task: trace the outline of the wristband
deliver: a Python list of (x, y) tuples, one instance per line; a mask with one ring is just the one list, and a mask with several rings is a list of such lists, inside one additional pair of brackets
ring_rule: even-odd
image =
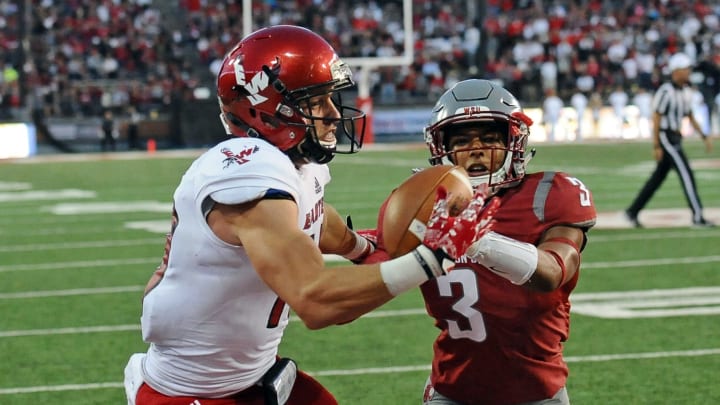
[(553, 237), (546, 240), (542, 241), (542, 243), (553, 242), (564, 243), (569, 245), (579, 254), (581, 254), (580, 249), (576, 243), (572, 240), (568, 238), (562, 237)]
[(466, 255), (500, 276), (509, 280), (514, 284), (521, 285), (528, 281), (535, 272), (537, 267), (538, 259), (538, 253), (537, 249), (534, 245), (509, 238), (491, 231), (467, 248)]
[(558, 287), (562, 286), (564, 284), (566, 276), (566, 268), (564, 260), (562, 259), (558, 253), (552, 250), (545, 249), (545, 253), (546, 252), (551, 255), (555, 261), (556, 261), (560, 268), (561, 272), (561, 276), (560, 281), (558, 285)]
[(351, 251), (341, 256), (351, 261), (355, 261), (359, 259), (363, 258), (370, 254), (375, 250), (373, 244), (369, 240), (355, 232), (351, 231), (355, 236), (355, 245)]
[(392, 260), (380, 263), (380, 270), (382, 278), (389, 292), (394, 296), (396, 296), (423, 283), (428, 280), (444, 274), (445, 272), (435, 255), (428, 247), (421, 245), (409, 253)]

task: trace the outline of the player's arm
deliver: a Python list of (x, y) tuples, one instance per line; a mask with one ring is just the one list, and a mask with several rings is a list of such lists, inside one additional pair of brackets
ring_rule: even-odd
[(555, 290), (574, 277), (580, 265), (580, 246), (583, 246), (585, 236), (583, 231), (578, 228), (563, 226), (556, 226), (551, 228), (545, 233), (537, 247), (537, 265), (535, 271), (530, 278), (524, 285), (529, 288), (536, 290), (549, 292)]
[(661, 160), (663, 152), (662, 151), (662, 147), (660, 143), (660, 127), (662, 116), (659, 112), (655, 111), (653, 113), (652, 137), (653, 141), (653, 153), (656, 160)]
[(545, 230), (538, 241), (530, 244), (491, 231), (471, 245), (466, 254), (489, 270), (507, 279), (514, 284), (521, 285), (534, 290), (548, 292), (555, 290), (574, 277), (580, 265), (580, 252), (585, 245), (585, 231), (594, 225), (596, 215), (590, 192), (581, 181), (563, 174), (556, 174), (549, 192), (547, 204), (544, 208), (544, 217), (550, 227)]
[(334, 207), (327, 203), (324, 203), (324, 218), (319, 243), (320, 249), (323, 253), (340, 255), (354, 262), (359, 262), (372, 253), (375, 249), (374, 245), (367, 239), (352, 230), (349, 227)]
[(208, 222), (214, 231), (243, 245), (255, 269), (264, 282), (284, 300), (303, 321), (308, 328), (315, 329), (350, 321), (378, 307), (397, 295), (445, 273), (441, 256), (423, 245), (403, 256), (383, 263), (352, 266), (326, 267), (320, 250), (313, 240), (297, 227), (297, 206), (293, 201), (284, 199), (262, 199), (241, 205), (232, 206), (217, 204), (208, 217)]
[(584, 242), (584, 233), (581, 229), (565, 226), (556, 226), (551, 228), (546, 232), (537, 246), (529, 243), (519, 241), (491, 231), (473, 244), (467, 251), (467, 255), (490, 270), (517, 285), (521, 285), (534, 290), (548, 292), (555, 290), (573, 277), (580, 265), (580, 247)]
[[(464, 244), (470, 242), (453, 239), (438, 241), (426, 236), (422, 244), (406, 255), (382, 263), (353, 266), (326, 267), (320, 250), (313, 240), (297, 227), (297, 206), (293, 201), (285, 199), (261, 199), (240, 205), (227, 205), (217, 204), (208, 216), (208, 224), (219, 237), (229, 243), (243, 245), (254, 268), (263, 281), (285, 301), (303, 321), (308, 328), (315, 329), (350, 321), (378, 307), (396, 296), (446, 272), (444, 265), (447, 254), (443, 251), (454, 250), (452, 244)], [(451, 223), (446, 227), (443, 221), (438, 221), (438, 226), (455, 230), (473, 240), (474, 235)], [(425, 245), (433, 245), (434, 251)], [(435, 204), (444, 207), (448, 204)]]
[(382, 278), (378, 265), (351, 266), (345, 266), (326, 268), (320, 249), (311, 238), (297, 227), (297, 207), (294, 201), (282, 199), (262, 199), (246, 204), (232, 206), (217, 204), (207, 219), (213, 229), (225, 229), (244, 247), (255, 269), (264, 282), (288, 304), (309, 329), (316, 329), (354, 319), (378, 307), (393, 297)]

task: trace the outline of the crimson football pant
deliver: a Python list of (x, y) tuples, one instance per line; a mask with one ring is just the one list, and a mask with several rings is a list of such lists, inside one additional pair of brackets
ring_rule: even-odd
[[(261, 405), (265, 404), (262, 387), (258, 386), (253, 386), (241, 392), (230, 397), (209, 399), (197, 397), (171, 397), (163, 395), (145, 383), (140, 386), (136, 399), (136, 405)], [(337, 405), (338, 403), (332, 394), (315, 379), (302, 371), (298, 370), (296, 379), (289, 399), (286, 405)]]

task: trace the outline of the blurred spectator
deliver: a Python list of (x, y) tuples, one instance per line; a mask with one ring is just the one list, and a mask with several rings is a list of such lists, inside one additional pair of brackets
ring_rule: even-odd
[(691, 111), (695, 119), (698, 123), (703, 133), (707, 134), (712, 133), (710, 123), (710, 112), (702, 94), (696, 87), (690, 87), (691, 96), (690, 100), (691, 104)]
[(142, 118), (142, 116), (133, 105), (128, 105), (128, 113), (129, 115), (127, 127), (127, 141), (129, 150), (137, 150), (141, 149), (139, 141), (139, 123)]
[(546, 96), (542, 106), (543, 116), (543, 121), (547, 135), (547, 140), (551, 142), (555, 141), (557, 127), (560, 120), (564, 104), (561, 98), (557, 96), (554, 89), (548, 89), (546, 92)]
[(625, 125), (628, 123), (625, 110), (629, 101), (629, 97), (621, 85), (617, 85), (613, 91), (608, 95), (608, 101), (612, 108), (617, 123), (612, 128), (616, 128), (615, 137), (623, 138)]
[(600, 112), (603, 106), (603, 102), (602, 95), (597, 91), (593, 91), (590, 96), (589, 103), (589, 108), (590, 106), (593, 122), (593, 136), (597, 136), (599, 128)]
[(578, 89), (577, 88), (570, 100), (570, 103), (576, 113), (576, 122), (577, 126), (575, 136), (575, 141), (582, 141), (583, 137), (583, 123), (585, 114), (588, 104), (588, 98), (583, 92)]
[(540, 68), (540, 74), (542, 85), (542, 91), (545, 92), (549, 90), (556, 90), (558, 87), (558, 69), (557, 64), (554, 57), (550, 56), (541, 63)]
[(107, 150), (116, 151), (116, 140), (117, 136), (116, 131), (113, 114), (109, 109), (104, 112), (103, 118), (101, 124), (101, 134), (100, 147), (101, 151), (109, 151)]
[(713, 108), (715, 112), (714, 117), (715, 115), (715, 125), (713, 128), (713, 132), (715, 133), (720, 132), (720, 92), (714, 97), (713, 102)]
[(642, 138), (647, 138), (651, 136), (652, 112), (652, 94), (646, 89), (642, 87), (637, 87), (632, 98), (632, 104), (638, 108), (638, 123), (639, 133)]

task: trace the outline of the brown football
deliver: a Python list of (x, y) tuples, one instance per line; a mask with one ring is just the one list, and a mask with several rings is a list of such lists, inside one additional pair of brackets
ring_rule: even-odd
[(421, 238), (418, 231), (428, 222), (436, 197), (438, 187), (442, 185), (448, 191), (449, 207), (450, 216), (456, 216), (469, 204), (473, 195), (473, 190), (467, 172), (460, 166), (439, 165), (430, 167), (413, 174), (396, 189), (391, 194), (386, 202), (382, 219), (382, 237), (384, 248), (391, 258), (399, 257), (411, 251), (421, 243)]

